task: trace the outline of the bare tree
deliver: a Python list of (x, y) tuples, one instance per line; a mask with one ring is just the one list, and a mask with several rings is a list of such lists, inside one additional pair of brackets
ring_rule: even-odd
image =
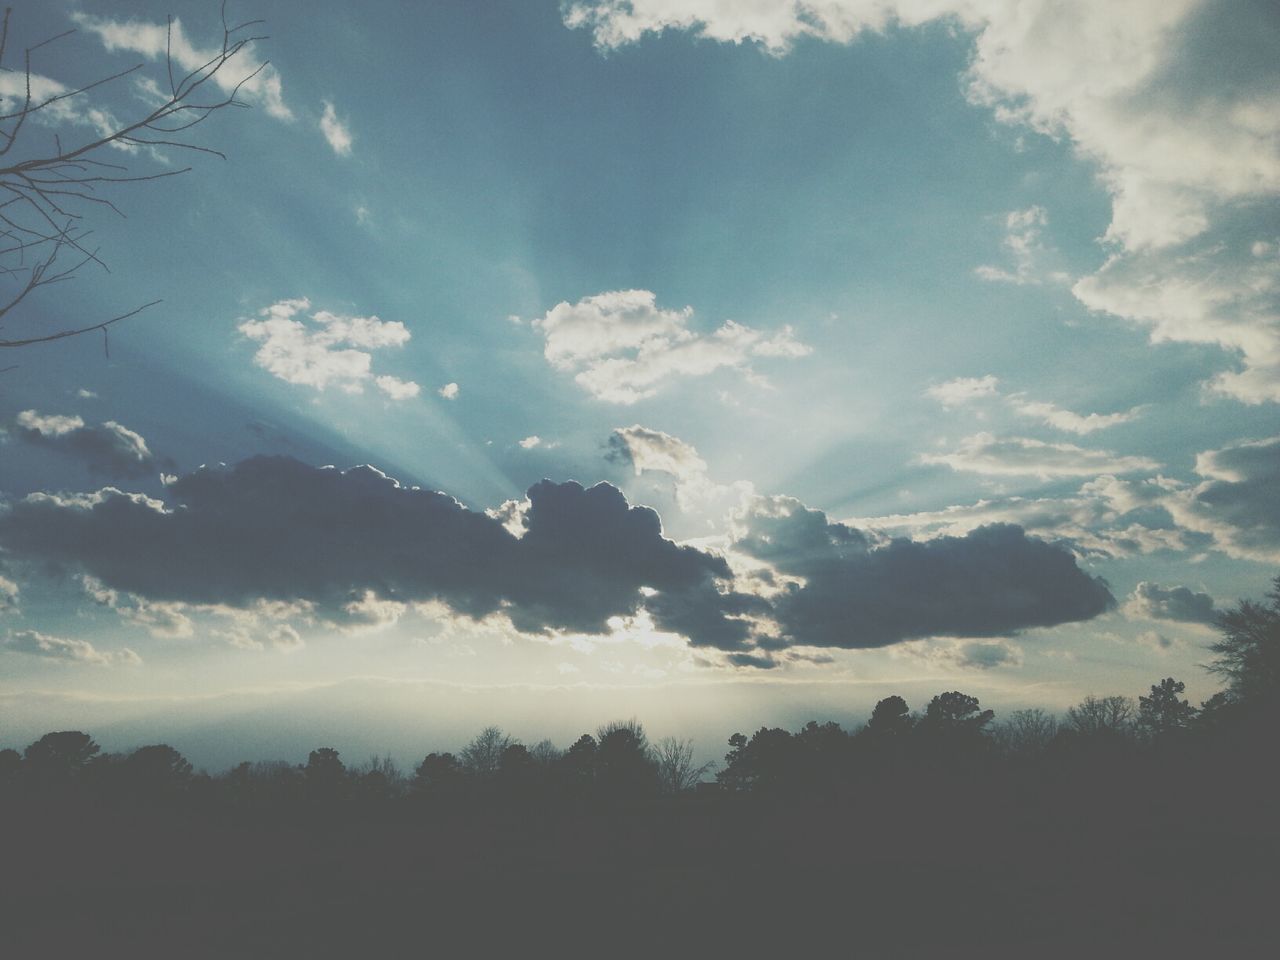
[(650, 748), (653, 761), (657, 768), (661, 791), (670, 794), (677, 794), (691, 788), (697, 783), (716, 765), (712, 761), (696, 767), (693, 762), (693, 740), (666, 737), (658, 741)]
[(1067, 726), (1079, 734), (1088, 735), (1115, 735), (1126, 736), (1132, 733), (1135, 717), (1134, 703), (1131, 698), (1120, 696), (1097, 697), (1089, 694), (1081, 703), (1067, 710)]
[(52, 123), (76, 105), (85, 103), (90, 93), (142, 71), (141, 63), (70, 89), (48, 81), (33, 71), (34, 58), (44, 49), (76, 32), (69, 30), (25, 48), (20, 66), (12, 71), (4, 65), (9, 52), (11, 7), (6, 9), (0, 31), (0, 73), (18, 74), (23, 78), (17, 95), (0, 98), (0, 288), (0, 348), (17, 348), (98, 331), (106, 338), (108, 327), (161, 302), (153, 301), (107, 319), (12, 337), (3, 336), (5, 324), (35, 291), (69, 280), (90, 264), (107, 269), (84, 218), (93, 208), (123, 216), (110, 195), (114, 187), (164, 179), (188, 172), (191, 167), (136, 173), (120, 160), (166, 149), (224, 156), (220, 151), (192, 142), (191, 131), (223, 108), (248, 106), (237, 95), (268, 65), (264, 62), (228, 90), (210, 82), (249, 45), (267, 37), (254, 33), (260, 19), (229, 25), (223, 0), (221, 46), (207, 61), (186, 73), (175, 71), (172, 16), (169, 20), (164, 82), (148, 84), (155, 98), (130, 119), (119, 121), (100, 110), (94, 113), (99, 122), (83, 125), (84, 135), (65, 143), (60, 133), (37, 138), (42, 120)]
[(530, 748), (529, 753), (533, 761), (545, 767), (549, 767), (558, 761), (563, 757), (564, 752), (558, 748), (548, 739), (543, 739)]
[(1042, 753), (1058, 732), (1058, 721), (1054, 716), (1039, 708), (1012, 711), (1002, 722), (997, 725), (994, 732), (998, 743), (1006, 753), (1018, 756), (1033, 755)]
[(499, 769), (503, 752), (517, 742), (496, 726), (489, 726), (482, 730), (460, 753), (458, 758), (464, 768), (473, 775), (480, 777), (487, 777), (495, 775)]

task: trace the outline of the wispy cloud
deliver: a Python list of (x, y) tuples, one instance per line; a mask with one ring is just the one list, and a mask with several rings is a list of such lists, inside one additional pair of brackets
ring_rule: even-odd
[(961, 377), (931, 386), (925, 390), (925, 395), (939, 402), (946, 408), (950, 409), (971, 401), (998, 395), (998, 379), (991, 374), (980, 377)]
[(1010, 268), (983, 264), (975, 269), (975, 274), (985, 280), (1022, 285), (1035, 284), (1051, 281), (1059, 283), (1069, 282), (1069, 276), (1063, 272), (1047, 270), (1043, 262), (1052, 254), (1042, 240), (1043, 229), (1048, 223), (1048, 215), (1042, 207), (1035, 205), (1028, 208), (1009, 212), (1005, 218), (1006, 235), (1001, 243), (1010, 257)]
[(939, 510), (877, 517), (853, 518), (845, 522), (862, 528), (891, 532), (924, 539), (940, 536), (962, 536), (989, 524), (1015, 524), (1040, 538), (1067, 545), (1078, 555), (1105, 558), (1127, 557), (1164, 551), (1184, 551), (1209, 547), (1212, 540), (1160, 519), (1160, 504), (1180, 485), (1162, 478), (1132, 482), (1108, 475), (1084, 483), (1078, 492), (1064, 496), (1035, 498), (1008, 496), (949, 506)]
[(334, 153), (340, 156), (349, 156), (352, 150), (353, 138), (346, 124), (338, 118), (334, 104), (329, 101), (324, 101), (324, 108), (319, 124), (320, 130)]
[[(197, 46), (187, 35), (179, 19), (173, 19), (171, 32), (168, 24), (131, 20), (125, 21), (75, 12), (71, 19), (80, 27), (96, 35), (108, 51), (122, 50), (137, 53), (151, 60), (161, 60), (169, 53), (177, 67), (188, 72), (202, 68), (218, 55), (217, 48)], [(239, 88), (239, 96), (247, 101), (259, 103), (269, 115), (281, 120), (293, 120), (293, 114), (284, 101), (280, 74), (272, 64), (263, 65), (253, 44), (247, 44), (213, 76), (213, 82), (227, 95)]]
[(1009, 398), (1011, 403), (1016, 411), (1025, 416), (1037, 418), (1050, 427), (1083, 436), (1097, 431), (1133, 421), (1141, 415), (1143, 407), (1139, 406), (1126, 411), (1107, 414), (1093, 413), (1082, 415), (1060, 407), (1052, 403), (1027, 400), (1023, 395)]
[(1149, 458), (1119, 455), (1107, 451), (1086, 449), (1072, 444), (1050, 443), (1028, 438), (1016, 437), (999, 438), (989, 433), (981, 433), (965, 438), (952, 452), (937, 454), (923, 454), (918, 457), (919, 463), (947, 466), (954, 470), (997, 476), (1034, 476), (1046, 479), (1057, 477), (1088, 476), (1157, 470), (1160, 465)]
[(129, 648), (108, 652), (100, 651), (90, 642), (82, 639), (58, 637), (31, 630), (14, 631), (0, 648), (66, 663), (90, 664), (100, 666), (137, 665), (142, 662), (140, 657)]

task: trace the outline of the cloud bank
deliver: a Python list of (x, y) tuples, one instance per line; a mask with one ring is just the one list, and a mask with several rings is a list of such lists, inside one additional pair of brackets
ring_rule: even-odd
[(736, 533), (722, 554), (667, 540), (656, 511), (630, 504), (616, 487), (544, 480), (530, 488), (525, 500), (493, 515), (471, 510), (443, 493), (403, 486), (371, 467), (315, 468), (286, 457), (257, 457), (232, 466), (205, 467), (169, 482), (166, 502), (109, 487), (85, 495), (33, 493), (0, 512), (0, 545), (12, 560), (81, 576), (94, 599), (159, 635), (180, 636), (190, 632), (186, 608), (252, 613), (269, 609), (280, 623), (294, 610), (332, 624), (387, 622), (413, 604), (442, 604), (455, 614), (477, 620), (499, 615), (524, 634), (607, 634), (619, 619), (647, 614), (657, 631), (685, 636), (691, 644), (766, 660), (789, 646), (868, 648), (925, 636), (988, 637), (1095, 616), (1113, 603), (1105, 585), (1081, 572), (1071, 554), (1006, 524), (924, 542), (873, 537), (784, 498), (759, 498), (737, 516)]

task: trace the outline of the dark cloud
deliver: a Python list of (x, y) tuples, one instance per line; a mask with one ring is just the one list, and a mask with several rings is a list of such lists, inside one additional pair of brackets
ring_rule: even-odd
[(990, 669), (1002, 666), (1019, 666), (1022, 661), (1019, 649), (1006, 641), (984, 642), (970, 641), (961, 644), (955, 649), (953, 660), (957, 666), (973, 669)]
[(738, 652), (729, 654), (726, 659), (732, 665), (738, 667), (762, 669), (773, 669), (781, 664), (769, 654), (759, 654)]
[(501, 613), (521, 631), (609, 632), (609, 619), (647, 611), (657, 629), (686, 636), (694, 646), (722, 650), (739, 666), (770, 667), (790, 658), (790, 647), (874, 647), (926, 636), (989, 637), (1096, 616), (1114, 603), (1104, 584), (1084, 574), (1067, 551), (1027, 536), (1019, 526), (997, 525), (923, 542), (877, 539), (789, 499), (761, 500), (745, 518), (732, 550), (769, 564), (753, 578), (770, 589), (764, 596), (732, 588), (734, 574), (725, 557), (666, 539), (656, 511), (631, 505), (615, 486), (542, 481), (529, 488), (526, 501), (495, 515), (471, 510), (446, 494), (401, 485), (372, 467), (315, 468), (288, 457), (257, 457), (232, 466), (205, 467), (168, 483), (165, 502), (111, 488), (84, 495), (33, 494), (0, 513), (0, 545), (11, 558), (94, 578), (104, 596), (116, 591), (144, 600), (147, 611), (175, 603), (251, 609), (263, 602), (308, 603), (315, 616), (338, 624), (391, 617), (399, 604), (436, 601), (471, 619)]
[(63, 451), (84, 460), (92, 471), (118, 477), (141, 477), (155, 474), (160, 466), (141, 435), (115, 421), (108, 421), (95, 425), (87, 425), (77, 416), (42, 415), (33, 409), (19, 413), (15, 423), (15, 432), (21, 439), (30, 444)]
[(608, 618), (635, 614), (647, 599), (658, 628), (705, 633), (705, 642), (726, 646), (746, 629), (726, 618), (741, 602), (715, 588), (731, 574), (723, 558), (664, 539), (658, 515), (648, 508), (630, 506), (616, 487), (543, 481), (530, 488), (519, 538), (493, 517), (469, 509), (443, 493), (405, 487), (367, 465), (346, 471), (312, 467), (287, 457), (257, 457), (229, 467), (202, 468), (169, 484), (168, 504), (109, 488), (81, 497), (36, 494), (18, 502), (0, 519), (0, 541), (15, 557), (50, 562), (91, 575), (108, 588), (155, 600), (247, 608), (257, 601), (310, 601), (322, 617), (345, 622), (371, 591), (384, 600), (406, 602), (439, 600), (458, 613), (477, 618), (501, 611), (522, 631), (564, 630), (606, 632)]
[(1152, 619), (1208, 624), (1214, 624), (1217, 614), (1213, 599), (1209, 594), (1195, 592), (1184, 586), (1164, 588), (1155, 583), (1139, 582), (1126, 607), (1131, 614)]
[(1022, 629), (1090, 619), (1113, 607), (1114, 599), (1103, 582), (1084, 573), (1068, 551), (1027, 536), (1022, 527), (1000, 524), (981, 527), (962, 537), (944, 537), (918, 542), (899, 538), (875, 543), (864, 532), (827, 519), (825, 514), (788, 498), (776, 498), (762, 502), (743, 519), (745, 529), (733, 548), (769, 563), (781, 574), (803, 579), (771, 601), (785, 641), (814, 646), (857, 648), (886, 646), (902, 640), (934, 636), (983, 637), (1006, 635)]

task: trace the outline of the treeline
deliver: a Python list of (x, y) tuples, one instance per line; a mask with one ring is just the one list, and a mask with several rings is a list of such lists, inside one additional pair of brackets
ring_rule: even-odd
[(0, 793), (9, 797), (79, 793), (131, 801), (195, 799), (248, 807), (340, 802), (419, 800), (443, 803), (548, 798), (614, 803), (669, 797), (733, 794), (839, 796), (854, 795), (864, 783), (887, 776), (963, 775), (974, 779), (1007, 768), (1108, 764), (1241, 742), (1275, 715), (1220, 693), (1196, 708), (1183, 697), (1184, 683), (1168, 677), (1137, 698), (1088, 696), (1060, 718), (1041, 709), (1016, 710), (1000, 721), (974, 697), (957, 691), (940, 693), (915, 713), (901, 696), (879, 700), (865, 725), (851, 732), (832, 722), (811, 721), (796, 731), (764, 727), (749, 735), (734, 733), (722, 764), (696, 764), (692, 741), (669, 737), (651, 743), (639, 721), (613, 722), (561, 749), (546, 740), (528, 747), (492, 725), (456, 752), (432, 752), (408, 772), (387, 756), (348, 766), (333, 747), (317, 747), (301, 765), (283, 761), (244, 762), (217, 776), (196, 772), (179, 751), (165, 744), (143, 746), (127, 754), (104, 753), (90, 735), (77, 731), (49, 732), (25, 748), (0, 750)]
[(916, 712), (898, 695), (880, 700), (862, 727), (849, 731), (835, 723), (811, 721), (798, 731), (764, 727), (749, 735), (734, 733), (722, 764), (696, 764), (692, 741), (669, 737), (651, 743), (639, 721), (611, 722), (562, 749), (545, 740), (528, 747), (492, 725), (456, 752), (430, 752), (411, 770), (403, 770), (388, 756), (349, 766), (334, 748), (321, 746), (303, 762), (245, 762), (217, 776), (197, 772), (177, 750), (165, 744), (144, 746), (127, 754), (104, 753), (90, 735), (77, 731), (50, 732), (24, 748), (0, 750), (0, 800), (85, 796), (124, 803), (201, 801), (231, 808), (295, 807), (341, 803), (421, 802), (470, 808), (477, 803), (616, 805), (675, 798), (759, 796), (838, 800), (867, 797), (890, 787), (945, 777), (980, 785), (1011, 773), (1087, 783), (1091, 774), (1154, 763), (1183, 768), (1235, 758), (1273, 768), (1274, 737), (1280, 725), (1280, 580), (1265, 603), (1246, 601), (1221, 616), (1210, 669), (1226, 681), (1225, 689), (1195, 707), (1184, 697), (1185, 683), (1166, 677), (1140, 696), (1088, 696), (1060, 717), (1041, 709), (1018, 710), (999, 720), (974, 697), (958, 691), (941, 692)]

